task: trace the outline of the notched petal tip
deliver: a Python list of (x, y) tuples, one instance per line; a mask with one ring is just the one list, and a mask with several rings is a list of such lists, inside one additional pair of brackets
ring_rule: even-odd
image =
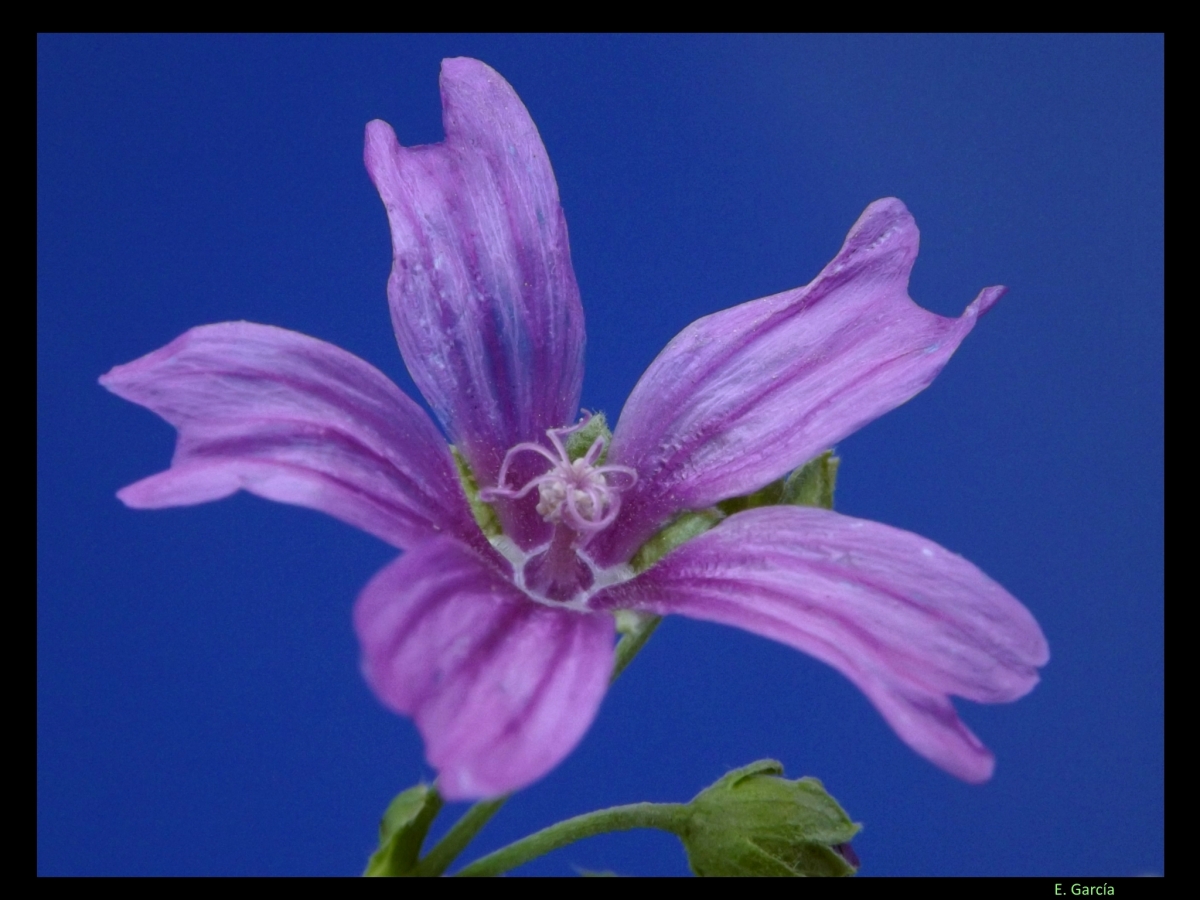
[(190, 329), (169, 343), (128, 363), (115, 365), (107, 372), (98, 377), (98, 383), (108, 391), (123, 399), (138, 403), (143, 402), (137, 398), (145, 393), (146, 382), (150, 380), (155, 368), (171, 358), (189, 338), (194, 333), (201, 329), (214, 326), (199, 326)]
[[(533, 121), (513, 88), (494, 70), (475, 59), (445, 59), (440, 79), (445, 140), (420, 147), (402, 147), (390, 126), (376, 120), (365, 128), (364, 163), (386, 207), (392, 236), (393, 267), (387, 288), (393, 323), (405, 365), (452, 440), (482, 482), (493, 483), (505, 451), (520, 442), (540, 439), (547, 429), (573, 420), (581, 387), (584, 339), (583, 312), (570, 259), (565, 221), (549, 159)], [(539, 523), (522, 526), (501, 508), (507, 534), (522, 542)]]
[(985, 288), (960, 317), (945, 317), (921, 308), (908, 294), (909, 277), (919, 249), (919, 231), (912, 215), (901, 200), (886, 197), (869, 205), (851, 228), (840, 251), (809, 285), (749, 302), (697, 320), (675, 337), (642, 376), (621, 413), (610, 450), (611, 460), (637, 469), (643, 477), (627, 499), (622, 527), (595, 549), (602, 561), (623, 561), (681, 509), (698, 509), (759, 489), (928, 387), (979, 318), (1006, 290), (1002, 287)]
[(420, 408), (374, 367), (340, 348), (286, 329), (245, 322), (228, 322), (195, 327), (165, 346), (101, 376), (100, 384), (120, 397), (150, 409), (179, 431), (170, 469), (126, 487), (117, 496), (130, 507), (143, 508), (189, 505), (220, 499), (242, 489), (271, 500), (318, 509), (403, 548), (431, 532), (461, 534), (470, 542), (478, 533), (455, 479), (452, 459), (437, 429)]
[[(903, 271), (906, 280), (918, 254), (920, 233), (914, 218), (904, 203), (896, 198), (883, 198), (870, 204), (852, 227), (835, 262), (824, 274), (839, 274), (848, 268), (863, 269), (875, 269), (892, 273)], [(1007, 291), (1006, 286), (992, 286), (982, 289), (978, 296), (968, 305), (961, 318), (977, 318), (987, 312)]]
[(378, 188), (379, 180), (386, 172), (385, 167), (391, 158), (400, 148), (399, 142), (391, 126), (383, 120), (377, 119), (371, 121), (365, 126), (364, 137), (364, 163), (370, 176)]
[(857, 270), (868, 268), (876, 269), (882, 274), (907, 273), (911, 268), (919, 250), (919, 231), (913, 217), (903, 202), (896, 198), (883, 198), (870, 204), (851, 228), (838, 255), (832, 265), (826, 268), (824, 276), (837, 275), (849, 268)]
[(246, 479), (223, 467), (185, 467), (171, 469), (142, 479), (119, 490), (115, 496), (130, 509), (159, 509), (180, 506), (188, 506), (222, 499), (231, 495), (246, 486)]
[(1006, 286), (999, 285), (985, 288), (978, 295), (968, 306), (961, 317), (979, 318), (991, 309), (1009, 290)]
[(1038, 681), (1037, 668), (1049, 658), (1045, 638), (1033, 615), (997, 583), (964, 558), (911, 533), (814, 507), (761, 507), (740, 512), (679, 547), (632, 580), (594, 595), (594, 609), (635, 609), (659, 615), (674, 613), (738, 627), (784, 643), (834, 666), (860, 688), (896, 732), (912, 749), (952, 774), (972, 784), (988, 780), (994, 769), (994, 756), (957, 716), (950, 696), (986, 703), (1009, 702), (1027, 694)]
[(527, 122), (529, 127), (534, 126), (516, 92), (503, 76), (485, 63), (469, 57), (443, 58), (439, 78), (439, 83), (446, 111), (451, 112), (459, 104), (469, 104), (481, 107), (490, 107), (493, 115), (504, 118), (511, 123)]
[(444, 85), (448, 83), (465, 85), (473, 83), (478, 84), (508, 84), (496, 70), (480, 60), (469, 57), (451, 57), (442, 59), (440, 70), (440, 82)]

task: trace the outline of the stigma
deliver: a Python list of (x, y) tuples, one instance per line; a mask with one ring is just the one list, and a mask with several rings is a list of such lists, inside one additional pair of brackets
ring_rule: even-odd
[[(598, 435), (582, 456), (572, 459), (563, 439), (584, 428), (590, 420), (590, 414), (573, 426), (548, 429), (546, 433), (551, 447), (531, 442), (519, 443), (508, 450), (497, 477), (497, 487), (480, 491), (480, 498), (487, 502), (497, 498), (520, 499), (536, 489), (538, 493), (537, 513), (548, 523), (570, 532), (570, 545), (577, 550), (582, 548), (593, 536), (613, 523), (619, 514), (621, 494), (637, 482), (637, 472), (629, 466), (600, 464), (608, 440), (605, 434)], [(551, 465), (548, 470), (516, 488), (508, 486), (507, 479), (513, 458), (521, 452), (531, 452), (543, 456)]]

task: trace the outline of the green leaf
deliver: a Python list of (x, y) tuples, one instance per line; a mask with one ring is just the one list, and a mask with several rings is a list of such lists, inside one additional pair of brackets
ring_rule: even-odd
[(847, 843), (860, 829), (815, 778), (784, 780), (782, 765), (772, 760), (763, 760), (729, 773), (687, 804), (688, 815), (678, 832), (694, 874), (704, 876), (850, 876), (857, 870), (834, 848)]
[(384, 814), (380, 826), (380, 847), (370, 858), (364, 875), (374, 877), (393, 877), (409, 875), (416, 865), (421, 847), (431, 824), (442, 806), (442, 799), (434, 787), (422, 783), (399, 794), (392, 800)]
[(459, 479), (470, 506), (475, 521), (487, 537), (498, 537), (504, 533), (493, 507), (479, 498), (480, 488), (476, 478), (467, 461), (457, 448), (451, 445), (450, 449), (455, 462)]

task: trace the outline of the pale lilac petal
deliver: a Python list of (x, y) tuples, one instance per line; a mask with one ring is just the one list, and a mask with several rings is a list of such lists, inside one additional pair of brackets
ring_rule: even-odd
[(624, 407), (613, 440), (608, 461), (637, 468), (640, 481), (625, 497), (622, 525), (595, 549), (608, 562), (625, 559), (673, 513), (757, 490), (928, 387), (975, 322), (1005, 291), (1001, 287), (986, 288), (959, 319), (942, 317), (920, 308), (907, 296), (908, 277), (918, 250), (918, 229), (902, 202), (889, 198), (871, 204), (851, 230), (840, 252), (812, 283), (804, 287), (747, 303), (695, 321), (671, 341), (642, 377)]
[[(366, 127), (365, 164), (385, 204), (391, 228), (394, 262), (387, 292), (398, 343), (412, 377), (485, 486), (493, 485), (506, 450), (521, 441), (544, 440), (546, 429), (571, 423), (576, 411), (582, 382), (584, 339), (583, 314), (569, 253), (567, 230), (550, 162), (534, 124), (513, 89), (491, 68), (470, 58), (443, 61), (441, 79), (445, 142), (433, 145), (402, 148), (389, 125), (375, 120)], [(541, 527), (539, 518), (513, 527)]]
[(243, 489), (272, 500), (318, 509), (369, 532), (400, 548), (443, 532), (477, 542), (484, 540), (472, 519), (445, 442), (428, 416), (383, 374), (352, 354), (316, 339), (272, 326), (234, 322), (194, 328), (163, 348), (103, 375), (100, 382), (115, 394), (153, 410), (178, 429), (178, 441), (170, 469), (124, 488), (118, 496), (131, 507), (152, 508), (193, 504), (218, 499)]
[(970, 562), (917, 535), (817, 508), (781, 506), (760, 508), (736, 514), (712, 530), (681, 546), (634, 580), (596, 595), (592, 603), (598, 608), (635, 608), (659, 614), (674, 613), (735, 626), (785, 643), (836, 667), (863, 691), (902, 738), (919, 753), (956, 776), (975, 783), (991, 777), (994, 757), (956, 717), (948, 694), (983, 702), (1007, 702), (1025, 695), (1038, 682), (1037, 668), (1049, 660), (1043, 633), (1027, 609)]
[(438, 788), (449, 800), (491, 796), (522, 788), (547, 773), (575, 747), (595, 717), (611, 671), (615, 630), (612, 616), (545, 607), (528, 599), (498, 570), (454, 540), (440, 539), (419, 545), (381, 571), (362, 592), (355, 608), (355, 627), (362, 647), (364, 672), (375, 693), (393, 710), (413, 717), (425, 741), (427, 760), (439, 771)]

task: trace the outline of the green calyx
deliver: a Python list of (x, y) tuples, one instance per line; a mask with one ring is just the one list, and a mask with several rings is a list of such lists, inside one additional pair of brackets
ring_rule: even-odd
[(783, 778), (783, 766), (775, 760), (763, 760), (731, 772), (697, 795), (685, 808), (688, 814), (676, 832), (684, 845), (692, 871), (699, 876), (847, 876), (857, 871), (834, 847), (848, 843), (860, 829), (814, 777), (791, 781)]
[(860, 830), (816, 779), (785, 780), (779, 762), (765, 759), (727, 774), (688, 803), (637, 803), (600, 810), (564, 820), (483, 857), (460, 870), (459, 876), (497, 876), (578, 840), (605, 833), (635, 829), (657, 829), (675, 834), (683, 845), (692, 871), (699, 876), (845, 876), (857, 871), (835, 848), (847, 843)]
[(726, 516), (716, 509), (683, 512), (639, 548), (631, 560), (630, 564), (634, 571), (639, 573), (649, 568), (674, 549), (710, 529), (720, 522)]
[(832, 509), (835, 484), (840, 459), (834, 456), (832, 450), (828, 450), (782, 478), (751, 494), (728, 499), (717, 504), (717, 508), (727, 516), (744, 510), (771, 505), (788, 505), (811, 506)]
[(711, 508), (681, 513), (640, 547), (631, 560), (633, 570), (640, 573), (656, 563), (674, 549), (715, 526), (727, 517), (746, 510), (765, 506), (780, 505), (814, 506), (832, 510), (836, 478), (840, 460), (830, 449), (782, 478), (753, 493), (724, 500)]

